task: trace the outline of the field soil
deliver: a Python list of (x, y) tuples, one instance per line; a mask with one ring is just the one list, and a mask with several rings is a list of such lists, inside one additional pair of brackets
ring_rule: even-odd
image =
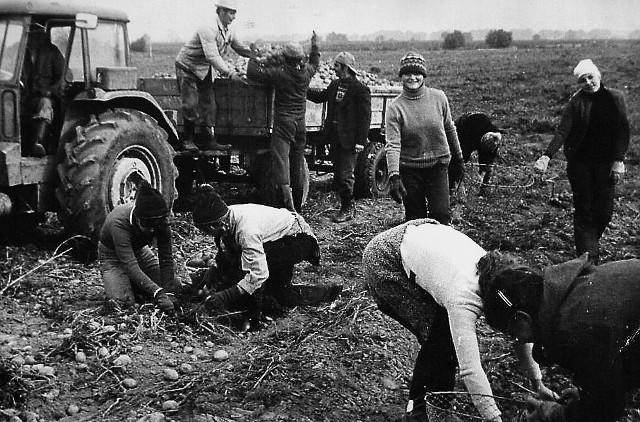
[[(75, 240), (66, 238), (53, 214), (34, 231), (13, 238), (2, 232), (0, 271), (0, 420), (25, 421), (328, 421), (395, 421), (404, 410), (417, 343), (409, 332), (379, 312), (364, 288), (361, 253), (372, 236), (403, 221), (403, 210), (389, 198), (358, 199), (356, 219), (339, 225), (330, 221), (339, 200), (331, 190), (331, 176), (313, 172), (309, 199), (302, 213), (317, 233), (322, 253), (321, 266), (297, 265), (294, 280), (300, 283), (342, 282), (344, 289), (337, 301), (320, 307), (299, 307), (266, 321), (261, 331), (243, 331), (235, 323), (205, 314), (196, 299), (185, 301), (183, 313), (168, 318), (147, 304), (128, 310), (106, 306), (97, 263), (74, 259)], [(622, 89), (627, 97), (632, 130), (626, 178), (617, 191), (614, 219), (602, 238), (602, 261), (639, 257), (640, 177), (639, 142), (640, 109), (639, 42), (609, 42), (565, 44), (498, 50), (424, 51), (429, 64), (427, 84), (444, 90), (449, 97), (454, 117), (471, 110), (486, 111), (506, 133), (493, 181), (481, 195), (476, 166), (467, 164), (467, 180), (454, 199), (454, 226), (486, 248), (512, 252), (527, 264), (539, 269), (573, 258), (572, 200), (561, 153), (552, 161), (545, 177), (534, 179), (530, 167), (551, 139), (563, 107), (575, 88), (572, 67), (582, 58), (592, 58), (602, 71), (605, 85)], [(480, 320), (479, 335), (484, 366), (496, 395), (523, 399), (525, 382), (516, 365), (508, 339), (491, 330)], [(190, 260), (215, 253), (215, 244), (193, 227), (189, 210), (177, 210), (173, 221), (174, 251), (178, 276), (187, 284), (197, 268), (187, 265)], [(367, 71), (379, 69), (382, 77), (394, 80), (399, 59), (405, 52), (354, 48), (359, 67)], [(142, 77), (172, 70), (177, 45), (155, 48), (153, 58), (138, 54), (135, 58)], [(257, 197), (254, 187), (238, 184), (214, 184), (229, 203), (254, 202)], [(558, 392), (569, 385), (569, 378), (556, 367), (544, 368), (545, 381)], [(640, 420), (640, 399), (630, 393), (625, 421)], [(505, 421), (515, 417), (514, 405), (504, 405)], [(323, 60), (329, 60), (337, 52), (324, 49)]]

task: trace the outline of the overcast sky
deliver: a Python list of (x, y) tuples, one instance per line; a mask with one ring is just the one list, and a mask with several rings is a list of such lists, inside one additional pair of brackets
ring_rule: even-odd
[[(436, 31), (499, 29), (530, 29), (537, 31), (545, 29), (574, 30), (608, 29), (614, 32), (640, 29), (640, 0), (238, 0), (237, 18), (233, 24), (243, 39), (250, 40), (259, 36), (310, 33), (313, 29), (321, 35), (333, 32), (349, 34), (367, 34), (382, 30), (421, 31), (429, 33)], [(196, 27), (207, 23), (214, 14), (216, 0), (109, 0), (129, 14), (132, 40), (147, 32), (155, 40), (165, 40), (173, 34), (182, 39), (188, 38)]]

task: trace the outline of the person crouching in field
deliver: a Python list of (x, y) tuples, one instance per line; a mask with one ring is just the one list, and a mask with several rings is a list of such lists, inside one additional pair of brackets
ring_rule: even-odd
[(625, 171), (624, 159), (628, 148), (630, 137), (630, 130), (625, 99), (621, 91), (605, 87), (602, 83), (600, 71), (590, 59), (579, 61), (573, 72), (577, 78), (579, 90), (571, 97), (564, 111), (556, 134), (544, 153), (534, 164), (534, 169), (540, 173), (544, 173), (551, 158), (563, 145), (567, 163), (567, 175), (572, 189), (574, 209), (574, 238), (577, 257), (588, 251), (591, 262), (598, 264), (600, 256), (599, 240), (612, 218), (614, 205), (615, 185), (622, 181)]
[(275, 208), (258, 204), (243, 204), (227, 205), (209, 184), (198, 187), (193, 212), (193, 224), (203, 232), (213, 236), (217, 247), (216, 266), (209, 269), (201, 282), (214, 291), (205, 299), (205, 307), (210, 311), (218, 314), (233, 311), (247, 312), (252, 324), (258, 323), (261, 316), (264, 295), (272, 297), (283, 307), (293, 307), (301, 305), (316, 305), (335, 300), (343, 288), (339, 284), (316, 285), (292, 284), (294, 264), (307, 261), (316, 266), (320, 264), (320, 252), (316, 237), (302, 216), (283, 208)]
[(526, 422), (606, 422), (619, 420), (625, 407), (625, 393), (640, 386), (640, 290), (637, 285), (640, 278), (640, 260), (636, 259), (610, 262), (597, 266), (590, 265), (586, 254), (571, 261), (549, 267), (541, 274), (523, 270), (500, 270), (480, 276), (480, 285), (487, 323), (495, 329), (516, 337), (519, 341), (534, 342), (534, 355), (537, 361), (544, 365), (556, 364), (572, 373), (575, 388), (565, 392), (559, 402), (542, 400), (532, 397), (528, 399)]
[(443, 91), (425, 86), (424, 79), (427, 75), (426, 68), (426, 61), (421, 54), (410, 52), (401, 59), (399, 75), (402, 79), (403, 92), (391, 102), (387, 109), (385, 120), (386, 157), (390, 179), (390, 194), (397, 203), (404, 203), (406, 220), (430, 217), (444, 224), (450, 224), (452, 216), (449, 194), (448, 166), (452, 167), (454, 182), (461, 180), (464, 172), (462, 153), (447, 98)]
[[(499, 147), (502, 141), (502, 135), (499, 130), (485, 113), (476, 111), (472, 111), (464, 114), (455, 120), (456, 129), (462, 152), (463, 162), (469, 162), (473, 152), (477, 152), (479, 166), (478, 171), (480, 174), (484, 173), (482, 181), (482, 187), (489, 184), (492, 173), (492, 166), (495, 160), (498, 156)], [(456, 170), (455, 166), (449, 166), (449, 188), (452, 190), (456, 188)]]
[[(130, 305), (146, 299), (153, 299), (160, 310), (169, 313), (174, 312), (177, 301), (174, 294), (181, 292), (182, 286), (175, 278), (172, 251), (172, 235), (168, 219), (169, 209), (161, 193), (142, 179), (134, 202), (117, 206), (107, 216), (101, 231), (98, 250), (101, 272), (107, 299), (126, 305)], [(158, 258), (154, 255), (149, 246), (155, 240), (157, 240)]]
[[(480, 295), (479, 279), (486, 269), (478, 264), (488, 253), (467, 236), (448, 225), (442, 225), (431, 219), (420, 219), (410, 221), (378, 234), (367, 245), (362, 256), (366, 284), (380, 311), (394, 319), (416, 336), (421, 347), (416, 360), (409, 392), (409, 403), (403, 421), (426, 421), (425, 393), (429, 392), (454, 390), (457, 365), (469, 393), (473, 394), (475, 406), (484, 420), (501, 421), (501, 413), (491, 395), (492, 391), (487, 378), (482, 368), (475, 324), (483, 311), (484, 305)], [(558, 397), (542, 383), (540, 369), (531, 356), (532, 344), (517, 341), (513, 347), (534, 390), (545, 397)]]

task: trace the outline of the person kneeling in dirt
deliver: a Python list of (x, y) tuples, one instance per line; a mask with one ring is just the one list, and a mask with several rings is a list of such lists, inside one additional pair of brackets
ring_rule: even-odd
[[(425, 396), (428, 392), (453, 391), (455, 384), (456, 366), (468, 391), (474, 398), (474, 404), (484, 421), (501, 421), (501, 413), (493, 398), (490, 384), (482, 367), (475, 324), (483, 311), (484, 304), (480, 295), (479, 278), (484, 270), (479, 264), (488, 253), (471, 239), (453, 228), (431, 219), (419, 219), (407, 222), (379, 234), (370, 241), (363, 252), (363, 263), (367, 287), (382, 312), (394, 319), (416, 336), (421, 346), (416, 360), (409, 392), (409, 403), (401, 421), (427, 421)], [(531, 356), (532, 344), (523, 342), (516, 342), (514, 350), (534, 390), (542, 396), (557, 398), (556, 394), (543, 385), (540, 369)]]
[(546, 401), (531, 397), (527, 401), (526, 422), (605, 422), (619, 420), (625, 407), (625, 392), (640, 387), (640, 291), (637, 287), (640, 276), (640, 260), (634, 259), (611, 262), (597, 266), (589, 264), (587, 253), (582, 256), (567, 262), (549, 267), (541, 274), (527, 270), (510, 270), (498, 271), (481, 278), (480, 282), (487, 323), (498, 330), (516, 337), (519, 341), (534, 342), (534, 355), (541, 364), (556, 364), (573, 374), (573, 384), (577, 387), (562, 394), (564, 401)]
[[(98, 252), (101, 272), (107, 299), (126, 305), (130, 305), (148, 298), (153, 298), (159, 309), (168, 313), (174, 312), (177, 301), (174, 294), (181, 292), (182, 285), (175, 279), (172, 252), (172, 236), (168, 219), (169, 209), (161, 193), (143, 180), (140, 185), (134, 202), (117, 206), (108, 214), (101, 231)], [(154, 255), (149, 246), (156, 239), (159, 258)]]
[(320, 253), (317, 240), (310, 227), (300, 215), (283, 208), (275, 208), (258, 204), (238, 204), (228, 206), (209, 184), (198, 187), (193, 212), (194, 225), (200, 230), (215, 237), (217, 249), (216, 267), (211, 267), (205, 274), (202, 282), (215, 291), (205, 299), (205, 307), (216, 314), (231, 311), (247, 311), (253, 323), (258, 321), (261, 315), (264, 296), (273, 297), (281, 306), (316, 305), (335, 300), (342, 290), (342, 286), (337, 284), (323, 285), (310, 285), (292, 284), (293, 270), (296, 263), (307, 261), (316, 266), (320, 265)]

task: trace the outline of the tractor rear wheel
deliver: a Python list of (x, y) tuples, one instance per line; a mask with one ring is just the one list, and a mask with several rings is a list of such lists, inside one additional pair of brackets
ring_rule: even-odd
[(152, 186), (160, 191), (171, 209), (176, 196), (175, 181), (177, 175), (177, 170), (173, 162), (174, 151), (167, 141), (168, 135), (153, 118), (142, 112), (130, 109), (115, 109), (90, 118), (85, 125), (76, 127), (75, 133), (59, 147), (58, 175), (60, 183), (56, 193), (60, 206), (59, 217), (64, 227), (71, 233), (85, 236), (93, 242), (97, 241), (101, 227), (108, 213), (118, 205), (133, 201), (136, 193), (139, 177), (146, 179)]

